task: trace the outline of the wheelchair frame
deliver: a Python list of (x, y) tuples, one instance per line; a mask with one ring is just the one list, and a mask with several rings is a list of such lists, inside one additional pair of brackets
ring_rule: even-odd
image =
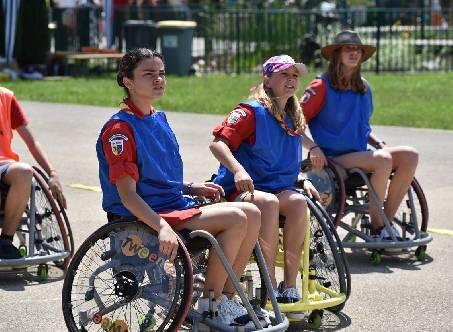
[[(404, 238), (407, 232), (414, 237), (399, 241), (390, 229), (391, 224), (385, 214), (384, 209), (366, 173), (359, 168), (353, 168), (349, 170), (343, 170), (352, 176), (357, 175), (367, 188), (362, 190), (362, 186), (352, 188), (355, 194), (350, 196), (346, 195), (345, 181), (342, 175), (343, 169), (338, 166), (332, 161), (328, 159), (328, 166), (336, 180), (329, 177), (331, 182), (339, 182), (333, 184), (333, 190), (337, 190), (339, 202), (334, 202), (338, 211), (331, 212), (335, 214), (335, 224), (345, 230), (347, 234), (342, 238), (342, 243), (345, 248), (360, 249), (372, 249), (372, 260), (375, 265), (379, 264), (381, 260), (380, 256), (384, 249), (403, 249), (417, 247), (416, 254), (417, 259), (422, 260), (426, 258), (426, 245), (433, 240), (431, 234), (427, 233), (428, 213), (428, 208), (426, 204), (426, 199), (418, 182), (415, 178), (408, 190), (408, 198), (406, 202), (411, 212), (409, 216), (409, 220), (406, 220), (407, 215), (403, 213), (402, 220), (394, 220), (402, 228)], [(379, 214), (382, 219), (387, 230), (391, 236), (390, 240), (378, 241), (369, 234), (371, 223), (366, 219), (369, 213), (369, 200), (372, 200), (378, 207)], [(416, 214), (415, 199), (419, 199), (422, 219), (422, 224), (420, 225)], [(344, 218), (350, 214), (354, 214), (350, 225), (344, 221)], [(348, 199), (353, 202), (348, 204)], [(364, 241), (357, 241), (358, 238)], [(405, 204), (404, 199), (401, 204)], [(359, 222), (361, 227), (358, 229)]]
[[(48, 273), (48, 262), (55, 262), (58, 267), (65, 269), (68, 265), (72, 255), (74, 247), (71, 228), (66, 214), (59, 201), (53, 198), (47, 185), (48, 179), (40, 169), (33, 167), (33, 174), (30, 198), (24, 214), (16, 232), (19, 239), (21, 253), (25, 254), (24, 257), (17, 259), (0, 259), (0, 273), (8, 272), (19, 273), (28, 267), (38, 265), (38, 271), (37, 273), (41, 280), (46, 280)], [(36, 226), (42, 222), (36, 219), (44, 216), (38, 215), (36, 203), (37, 194), (37, 190), (42, 190), (47, 202), (52, 210), (51, 212), (57, 221), (60, 232), (55, 238), (43, 239), (41, 232)], [(61, 234), (64, 250), (60, 250), (49, 243), (57, 240)], [(26, 240), (26, 234), (29, 234), (27, 242)], [(27, 229), (21, 228), (25, 225)]]
[[(153, 293), (144, 286), (138, 286), (131, 291), (129, 298), (107, 306), (96, 291), (95, 282), (97, 275), (111, 268), (120, 268), (119, 263), (112, 260), (122, 256), (120, 252), (115, 252), (110, 249), (98, 256), (101, 261), (99, 267), (89, 275), (82, 277), (89, 280), (87, 286), (80, 285), (77, 278), (77, 286), (74, 285), (74, 279), (78, 274), (83, 272), (78, 270), (79, 266), (87, 255), (90, 249), (96, 245), (98, 240), (109, 238), (110, 244), (113, 240), (116, 229), (135, 227), (139, 229), (145, 229), (149, 237), (153, 236), (157, 239), (156, 232), (141, 222), (135, 221), (114, 221), (103, 226), (93, 233), (81, 246), (72, 260), (65, 278), (62, 294), (62, 305), (65, 321), (69, 331), (86, 331), (86, 326), (92, 323), (96, 324), (113, 323), (104, 319), (106, 315), (121, 307), (129, 304), (137, 298), (149, 301), (159, 301), (159, 295)], [(163, 326), (159, 331), (163, 328), (172, 331), (177, 331), (184, 322), (193, 326), (193, 331), (198, 331), (201, 323), (220, 331), (237, 331), (239, 327), (226, 326), (216, 321), (214, 311), (205, 316), (191, 308), (193, 291), (193, 279), (192, 266), (189, 254), (181, 239), (177, 259), (185, 262), (184, 285), (184, 294), (180, 295), (181, 303), (169, 319), (174, 319), (169, 327)], [(187, 244), (190, 248), (191, 242), (207, 240), (212, 249), (216, 251), (224, 267), (255, 326), (255, 330), (274, 331), (283, 331), (287, 329), (289, 323), (285, 316), (281, 315), (274, 296), (275, 313), (272, 326), (263, 327), (249, 301), (241, 285), (235, 275), (216, 239), (210, 233), (200, 230), (190, 232)], [(74, 303), (85, 300), (85, 302), (94, 300), (96, 304), (94, 308), (78, 313), (80, 326), (79, 330), (73, 313)], [(259, 244), (254, 249), (267, 278), (266, 284), (270, 285), (270, 281)], [(164, 264), (166, 258), (158, 250), (158, 245), (157, 249), (155, 264)], [(72, 287), (77, 287), (79, 294), (86, 294), (82, 300), (72, 298)], [(147, 287), (155, 287), (155, 293), (160, 289), (165, 291), (164, 283), (153, 285)], [(165, 275), (156, 276), (158, 280), (164, 280)], [(144, 249), (145, 245), (141, 248), (151, 255), (152, 250)], [(112, 276), (112, 281), (122, 271)], [(117, 292), (117, 288), (123, 285), (115, 286), (115, 295)], [(200, 250), (208, 250), (207, 246)], [(79, 287), (87, 288), (80, 291)], [(138, 279), (132, 275), (131, 279)], [(165, 321), (161, 324), (170, 324)], [(142, 274), (136, 273), (141, 278)], [(245, 330), (241, 326), (239, 330)], [(146, 327), (140, 330), (146, 331)], [(80, 307), (82, 303), (75, 306)]]
[[(320, 328), (324, 308), (325, 309), (335, 312), (342, 310), (350, 294), (350, 287), (351, 283), (348, 263), (347, 263), (342, 246), (330, 217), (320, 204), (312, 199), (308, 198), (303, 192), (298, 191), (307, 198), (307, 222), (300, 268), (299, 269), (302, 281), (301, 296), (301, 300), (295, 303), (278, 303), (280, 310), (284, 313), (292, 313), (311, 312), (308, 318), (308, 324), (310, 328)], [(328, 239), (330, 249), (336, 251), (333, 258), (337, 266), (339, 278), (344, 278), (344, 281), (339, 280), (340, 287), (340, 291), (338, 292), (329, 288), (317, 281), (316, 266), (311, 261), (313, 256), (317, 254), (309, 251), (316, 251), (316, 248), (311, 249), (312, 229), (311, 216), (313, 214), (323, 232)], [(284, 253), (281, 240), (276, 259), (276, 267), (284, 267)], [(290, 322), (298, 322), (304, 318), (298, 318), (288, 317)], [(271, 308), (269, 303), (262, 302), (261, 305), (265, 305), (267, 310)], [(263, 279), (262, 272), (259, 277)], [(340, 292), (343, 287), (344, 292)], [(323, 248), (317, 248), (321, 251)]]

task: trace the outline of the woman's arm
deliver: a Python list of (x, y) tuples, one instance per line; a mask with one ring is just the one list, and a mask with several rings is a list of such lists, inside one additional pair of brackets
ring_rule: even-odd
[(167, 255), (172, 262), (177, 255), (178, 243), (177, 236), (169, 224), (154, 211), (149, 206), (136, 192), (136, 182), (129, 176), (123, 176), (116, 181), (116, 185), (121, 201), (126, 208), (140, 220), (159, 233), (160, 251)]
[(302, 144), (307, 150), (308, 148), (308, 155), (312, 164), (313, 169), (315, 170), (319, 170), (326, 166), (327, 164), (327, 160), (321, 148), (316, 144), (307, 136), (303, 132), (301, 135)]
[(225, 166), (229, 171), (233, 173), (236, 189), (240, 191), (247, 191), (253, 194), (254, 188), (253, 181), (250, 176), (243, 167), (236, 159), (233, 155), (228, 145), (228, 143), (225, 139), (216, 137), (210, 144), (209, 148), (218, 161)]
[(56, 171), (53, 167), (49, 159), (39, 143), (35, 138), (30, 128), (27, 125), (23, 125), (16, 128), (17, 131), (26, 145), (33, 157), (36, 161), (44, 170), (49, 176), (49, 180), (48, 184), (53, 196), (58, 199), (64, 208), (68, 207), (67, 206), (66, 199), (63, 193), (62, 185), (61, 184)]
[(372, 132), (369, 135), (368, 139), (368, 143), (372, 146), (378, 149), (382, 149), (386, 144), (385, 142), (381, 140)]

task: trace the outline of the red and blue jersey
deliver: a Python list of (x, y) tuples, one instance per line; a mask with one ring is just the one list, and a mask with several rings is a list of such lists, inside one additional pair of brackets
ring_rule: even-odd
[(332, 88), (327, 77), (324, 75), (315, 80), (306, 90), (301, 104), (303, 111), (308, 123), (311, 134), (314, 140), (322, 149), (325, 154), (330, 157), (344, 154), (352, 152), (365, 151), (367, 150), (368, 137), (371, 132), (370, 121), (373, 109), (371, 90), (368, 85), (365, 93), (363, 95), (358, 92), (350, 90), (336, 90)]
[(195, 206), (195, 201), (189, 197), (183, 196), (183, 165), (179, 151), (179, 146), (163, 112), (153, 112), (149, 115), (145, 116), (136, 111), (130, 111), (134, 106), (128, 104), (129, 109), (118, 112), (104, 125), (98, 138), (96, 147), (99, 164), (99, 176), (103, 194), (103, 210), (121, 216), (132, 216), (132, 214), (122, 203), (115, 184), (116, 180), (122, 176), (129, 175), (136, 181), (136, 192), (156, 212), (188, 209)]
[[(252, 178), (256, 189), (267, 192), (277, 192), (281, 190), (293, 188), (298, 175), (302, 156), (301, 136), (291, 136), (285, 131), (277, 120), (262, 104), (255, 100), (251, 100), (243, 103), (233, 110), (221, 126), (214, 129), (213, 134), (217, 137), (221, 137), (227, 140), (234, 156)], [(228, 197), (235, 189), (234, 178), (232, 173), (225, 166), (220, 165), (217, 176), (214, 181), (223, 187)], [(290, 119), (287, 115), (285, 121), (286, 125), (292, 129), (293, 125)]]

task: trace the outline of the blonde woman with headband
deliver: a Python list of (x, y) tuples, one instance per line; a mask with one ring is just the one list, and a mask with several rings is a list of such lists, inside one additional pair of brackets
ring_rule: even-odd
[[(294, 186), (298, 176), (302, 157), (302, 142), (309, 150), (316, 145), (303, 134), (305, 126), (303, 114), (295, 94), (298, 88), (299, 78), (307, 73), (305, 64), (297, 63), (287, 54), (269, 58), (263, 65), (263, 81), (259, 86), (252, 89), (248, 100), (238, 104), (218, 127), (213, 130), (214, 139), (210, 146), (211, 151), (221, 164), (214, 182), (222, 186), (229, 201), (253, 202), (261, 209), (262, 219), (260, 234), (260, 242), (270, 274), (277, 300), (282, 303), (292, 303), (300, 300), (296, 287), (296, 282), (305, 230), (305, 218), (307, 206), (305, 197), (296, 191)], [(285, 265), (284, 280), (277, 286), (275, 275), (275, 262), (278, 246), (279, 214), (285, 216), (284, 237)], [(310, 195), (319, 195), (311, 184), (306, 180), (304, 184)], [(315, 153), (316, 158), (324, 158)]]

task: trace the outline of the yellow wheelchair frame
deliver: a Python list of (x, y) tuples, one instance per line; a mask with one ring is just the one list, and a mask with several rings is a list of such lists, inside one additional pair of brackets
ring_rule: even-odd
[[(278, 303), (282, 313), (302, 313), (311, 312), (308, 318), (308, 326), (311, 328), (320, 328), (323, 314), (323, 309), (329, 309), (332, 311), (340, 311), (349, 296), (349, 286), (350, 278), (347, 263), (344, 258), (344, 254), (337, 234), (332, 235), (331, 232), (336, 232), (334, 227), (326, 213), (322, 213), (322, 208), (318, 203), (314, 202), (307, 198), (308, 205), (306, 229), (300, 268), (299, 269), (301, 276), (302, 286), (300, 290), (300, 301), (293, 303)], [(345, 278), (345, 292), (340, 292), (326, 287), (317, 281), (316, 272), (316, 267), (310, 266), (311, 222), (311, 214), (310, 210), (316, 210), (317, 219), (318, 223), (325, 223), (323, 229), (324, 233), (329, 232), (332, 240), (336, 241), (337, 248), (330, 248), (337, 250), (338, 254), (336, 264), (341, 264), (341, 267), (336, 266), (339, 271), (339, 275)], [(275, 266), (280, 268), (284, 268), (284, 257), (282, 231), (280, 233), (279, 246)], [(288, 315), (289, 322), (296, 322), (301, 321), (304, 317), (295, 317), (295, 315)], [(266, 309), (272, 309), (271, 303), (267, 301)], [(331, 224), (330, 228), (328, 223)]]

